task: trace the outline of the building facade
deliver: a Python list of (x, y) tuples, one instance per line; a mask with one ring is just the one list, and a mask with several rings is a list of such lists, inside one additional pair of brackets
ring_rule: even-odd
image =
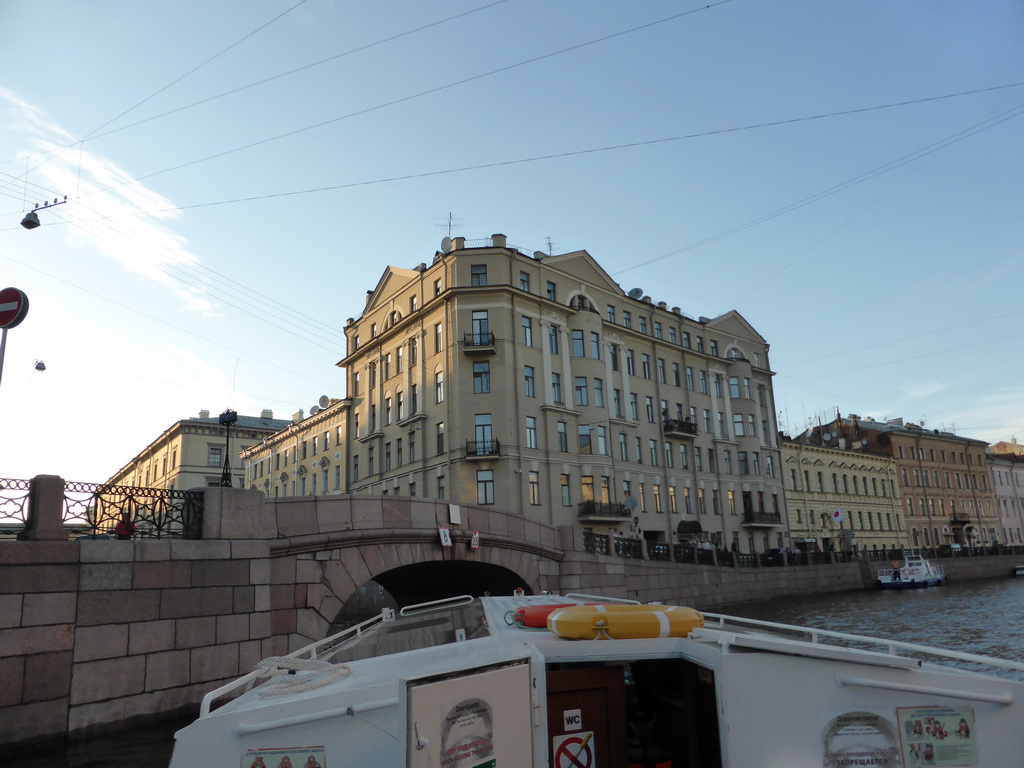
[(626, 294), (587, 252), (529, 255), (509, 246), (503, 234), (478, 243), (456, 238), (431, 260), (413, 269), (389, 267), (368, 297), (363, 313), (346, 324), (347, 354), (338, 364), (346, 369), (347, 462), (343, 481), (348, 492), (432, 497), (515, 509), (551, 525), (576, 524), (595, 531), (615, 530), (657, 541), (672, 541), (684, 532), (747, 553), (783, 545), (786, 520), (768, 344), (737, 311), (698, 320), (635, 289)]
[(182, 419), (170, 427), (109, 479), (108, 484), (183, 490), (221, 485), (226, 456), (230, 456), (230, 474), (233, 487), (244, 487), (244, 474), (239, 452), (279, 431), (291, 422), (273, 418), (273, 411), (264, 410), (259, 417), (237, 415), (237, 419), (230, 427), (230, 445), (226, 426), (204, 409), (197, 418)]
[(1000, 532), (999, 541), (1004, 544), (1017, 545), (1024, 543), (1022, 536), (1024, 529), (1024, 455), (1018, 452), (995, 453), (996, 446), (1011, 446), (1007, 443), (993, 445), (993, 451), (989, 456), (989, 464)]
[(782, 444), (783, 467), (786, 484), (786, 500), (792, 544), (804, 550), (892, 550), (907, 547), (907, 537), (899, 495), (896, 463), (892, 458), (864, 452), (863, 446), (837, 442), (835, 447), (811, 444), (810, 440), (820, 440), (820, 434), (811, 433), (795, 440), (784, 440)]
[(324, 396), (305, 419), (302, 411), (297, 412), (285, 428), (242, 450), (240, 455), (244, 473), (244, 487), (260, 491), (269, 497), (277, 497), (338, 494), (346, 492), (344, 469), (347, 463), (348, 442), (346, 436), (348, 401), (341, 399), (334, 399)]
[(891, 457), (895, 460), (909, 547), (930, 548), (953, 543), (981, 546), (1000, 542), (999, 523), (988, 465), (986, 442), (893, 419), (883, 423), (853, 415), (845, 419), (839, 418), (829, 425), (812, 431), (826, 431), (834, 441), (841, 440), (861, 444), (865, 452)]

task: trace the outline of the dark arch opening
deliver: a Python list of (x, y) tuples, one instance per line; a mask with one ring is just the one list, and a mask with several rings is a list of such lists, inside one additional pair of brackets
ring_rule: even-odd
[(476, 597), (486, 594), (508, 595), (518, 588), (531, 595), (532, 589), (519, 575), (503, 567), (485, 562), (422, 562), (396, 568), (381, 574), (360, 586), (347, 600), (332, 624), (329, 634), (377, 615), (386, 607), (397, 609), (410, 605), (466, 594)]

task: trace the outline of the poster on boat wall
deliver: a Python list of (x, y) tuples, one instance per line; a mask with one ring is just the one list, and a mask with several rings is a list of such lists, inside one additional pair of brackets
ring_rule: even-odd
[(529, 665), (524, 661), (509, 665), (473, 671), (450, 678), (435, 678), (408, 681), (408, 744), (407, 767), (414, 768), (512, 768), (532, 764), (532, 746)]
[(824, 751), (823, 768), (855, 768), (859, 766), (871, 766), (875, 768), (901, 768), (899, 738), (896, 725), (889, 720), (875, 713), (856, 711), (842, 714), (830, 721), (826, 727), (824, 735)]
[(973, 707), (954, 707), (931, 706), (927, 707), (906, 707), (897, 709), (900, 731), (904, 764), (908, 768), (919, 766), (935, 766), (954, 767), (978, 765), (975, 722)]

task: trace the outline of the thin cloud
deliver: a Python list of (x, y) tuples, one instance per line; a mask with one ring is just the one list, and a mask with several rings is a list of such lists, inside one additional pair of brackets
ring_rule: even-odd
[[(185, 282), (176, 271), (193, 269), (200, 263), (185, 238), (167, 227), (184, 216), (171, 200), (133, 179), (131, 174), (113, 160), (84, 148), (66, 148), (72, 139), (69, 133), (49, 119), (45, 112), (8, 89), (0, 88), (0, 98), (8, 103), (13, 126), (25, 136), (26, 149), (20, 155), (29, 158), (29, 197), (46, 198), (68, 194), (68, 206), (53, 209), (52, 215), (66, 222), (65, 242), (81, 250), (96, 252), (113, 260), (125, 270), (145, 278), (168, 290), (180, 303), (182, 311), (212, 316), (219, 314), (214, 303), (202, 288)], [(52, 190), (47, 196), (33, 190)], [(139, 210), (155, 212), (138, 215)]]

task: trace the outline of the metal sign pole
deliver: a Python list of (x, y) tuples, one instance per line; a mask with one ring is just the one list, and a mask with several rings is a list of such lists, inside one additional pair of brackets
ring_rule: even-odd
[(7, 328), (3, 328), (0, 337), (0, 381), (2, 381), (3, 366), (7, 337)]

